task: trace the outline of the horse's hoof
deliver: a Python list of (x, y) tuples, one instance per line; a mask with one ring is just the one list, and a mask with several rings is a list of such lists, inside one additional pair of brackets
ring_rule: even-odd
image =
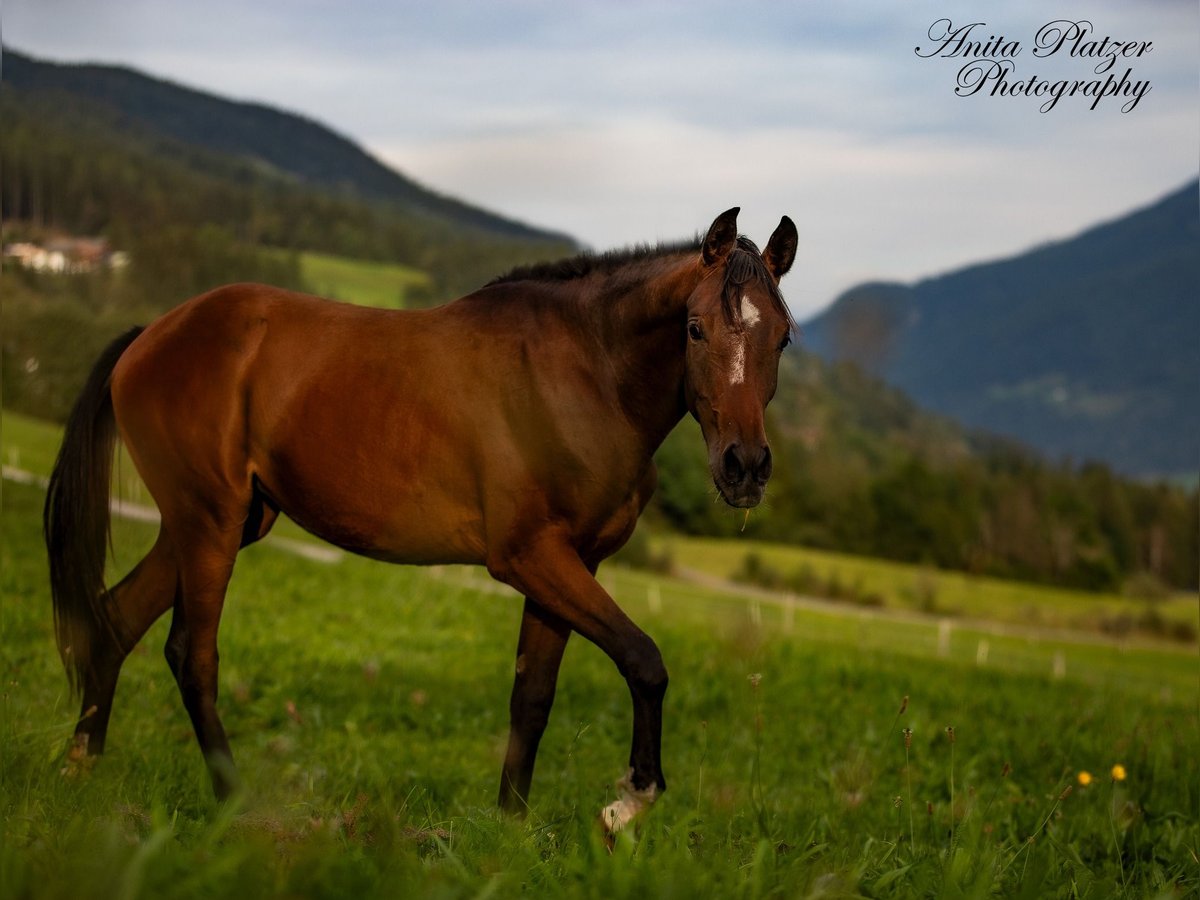
[(65, 763), (60, 773), (63, 777), (71, 779), (85, 775), (93, 769), (99, 757), (95, 755), (88, 755), (88, 748), (90, 735), (86, 733), (79, 733), (73, 736), (71, 745), (67, 753)]
[(653, 783), (641, 790), (636, 789), (632, 782), (633, 770), (629, 769), (625, 776), (616, 783), (618, 798), (603, 809), (600, 815), (600, 823), (605, 833), (610, 851), (614, 837), (652, 806), (657, 798), (657, 785)]

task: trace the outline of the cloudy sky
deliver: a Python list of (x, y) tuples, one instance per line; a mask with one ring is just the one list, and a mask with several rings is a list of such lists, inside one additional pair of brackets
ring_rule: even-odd
[[(796, 221), (802, 238), (798, 264), (784, 286), (797, 315), (806, 317), (855, 282), (868, 278), (913, 279), (968, 262), (1010, 254), (1143, 205), (1196, 176), (1200, 149), (1200, 12), (1194, 0), (1127, 2), (797, 2), (493, 2), (453, 0), (425, 3), (294, 0), (205, 0), (5, 0), (2, 11), (4, 43), (45, 59), (118, 63), (234, 98), (264, 102), (319, 119), (423, 183), (529, 222), (568, 232), (594, 248), (690, 236), (728, 206), (741, 205), (743, 230), (762, 243), (785, 212)], [(1090, 21), (1093, 39), (1153, 42), (1148, 53), (1115, 61), (1110, 74), (1151, 85), (1132, 111), (1120, 111), (1127, 98), (1064, 97), (1049, 113), (1039, 111), (1047, 97), (954, 94), (963, 59), (917, 56), (933, 47), (948, 15), (956, 27), (980, 22), (972, 38), (1003, 37), (1021, 42), (1008, 80), (1105, 81), (1096, 60), (1070, 55), (1071, 42), (1049, 57), (1034, 56), (1035, 34), (1050, 20)]]

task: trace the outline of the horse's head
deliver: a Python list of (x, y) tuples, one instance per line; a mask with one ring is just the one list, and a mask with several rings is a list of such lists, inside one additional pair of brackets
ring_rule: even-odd
[(685, 392), (688, 409), (698, 421), (708, 447), (710, 472), (721, 497), (732, 507), (749, 508), (759, 504), (772, 471), (771, 454), (764, 431), (764, 410), (776, 391), (779, 356), (790, 339), (794, 324), (778, 288), (779, 279), (790, 269), (797, 249), (797, 230), (785, 215), (761, 254), (751, 241), (737, 236), (736, 220), (738, 207), (719, 215), (708, 231), (701, 248), (704, 277), (688, 301)]

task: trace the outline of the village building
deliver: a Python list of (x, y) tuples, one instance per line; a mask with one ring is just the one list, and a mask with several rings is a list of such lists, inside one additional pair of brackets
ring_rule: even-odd
[(128, 254), (123, 251), (113, 251), (105, 238), (62, 237), (48, 240), (41, 244), (30, 242), (17, 242), (3, 246), (3, 257), (21, 267), (35, 271), (59, 274), (71, 274), (91, 272), (107, 268), (118, 269), (128, 264)]

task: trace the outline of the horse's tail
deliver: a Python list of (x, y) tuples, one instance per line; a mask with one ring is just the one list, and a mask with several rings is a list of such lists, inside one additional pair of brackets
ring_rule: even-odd
[(64, 439), (49, 481), (44, 513), (44, 537), (47, 546), (57, 642), (72, 687), (80, 691), (92, 665), (92, 649), (98, 639), (115, 638), (115, 624), (104, 581), (106, 546), (110, 540), (110, 481), (117, 432), (111, 397), (111, 375), (120, 357), (141, 332), (142, 327), (134, 327), (113, 341), (99, 357), (66, 422)]

